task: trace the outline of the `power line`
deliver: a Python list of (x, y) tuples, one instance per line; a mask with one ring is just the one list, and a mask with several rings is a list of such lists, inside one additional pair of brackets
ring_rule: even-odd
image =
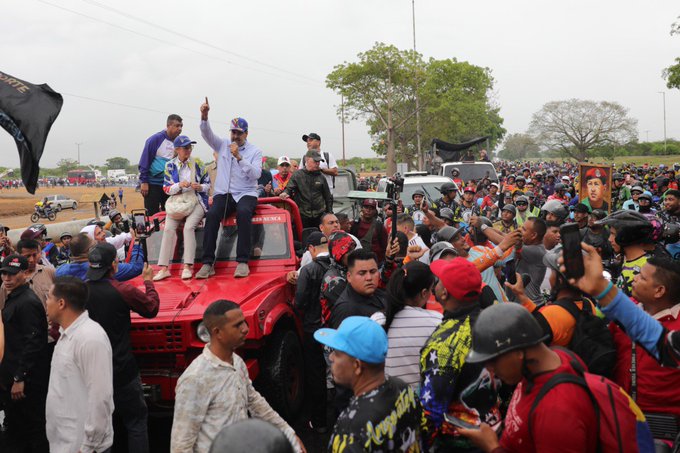
[(256, 72), (258, 72), (272, 76), (278, 79), (284, 78), (290, 81), (319, 87), (319, 84), (313, 84), (307, 81), (295, 79), (259, 69), (250, 67), (236, 62), (212, 55), (156, 37), (142, 33), (132, 29), (91, 16), (59, 5), (54, 4), (45, 0), (36, 0), (39, 2), (67, 12), (93, 20), (125, 31), (140, 36), (194, 53), (212, 59), (224, 62)]
[[(85, 96), (65, 92), (61, 92), (60, 94), (89, 101), (103, 103), (122, 107), (167, 115), (174, 112), (165, 111), (147, 107), (134, 105), (113, 101)], [(290, 131), (283, 131), (259, 127), (258, 130), (287, 135), (291, 134)], [(200, 117), (196, 116), (188, 116), (182, 115), (184, 118), (189, 119), (200, 120)], [(230, 122), (220, 121), (210, 121), (214, 123), (229, 125)]]
[(304, 75), (260, 61), (251, 57), (245, 56), (224, 48), (185, 34), (173, 29), (171, 29), (144, 19), (135, 16), (107, 5), (91, 0), (80, 0), (91, 5), (113, 12), (122, 16), (142, 23), (164, 31), (173, 35), (182, 37), (200, 44), (254, 63), (313, 82), (319, 84), (319, 81)]

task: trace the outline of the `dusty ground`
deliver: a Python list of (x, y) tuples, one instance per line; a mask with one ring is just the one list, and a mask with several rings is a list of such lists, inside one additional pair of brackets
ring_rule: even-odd
[[(65, 209), (58, 213), (54, 223), (75, 220), (93, 218), (94, 210), (92, 203), (80, 203), (81, 197), (86, 194), (100, 196), (105, 193), (109, 194), (114, 191), (117, 197), (118, 187), (97, 188), (79, 187), (57, 187), (53, 188), (39, 188), (33, 196), (24, 189), (0, 189), (0, 222), (11, 229), (28, 227), (31, 223), (30, 216), (34, 210), (34, 204), (45, 196), (61, 194), (78, 201), (78, 210)], [(133, 187), (123, 187), (124, 193), (123, 200), (125, 207), (118, 205), (117, 209), (128, 212), (132, 209), (143, 208), (143, 199), (139, 193), (135, 191)], [(47, 224), (51, 223), (46, 219), (39, 220)]]

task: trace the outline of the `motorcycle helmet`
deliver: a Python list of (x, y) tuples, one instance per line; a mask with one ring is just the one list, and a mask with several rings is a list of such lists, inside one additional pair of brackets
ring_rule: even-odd
[(109, 212), (108, 216), (111, 221), (113, 222), (116, 216), (121, 215), (122, 218), (122, 214), (119, 211), (115, 209), (111, 209)]
[(28, 239), (37, 239), (41, 237), (47, 235), (47, 230), (44, 224), (39, 223), (37, 224), (33, 224), (26, 229), (21, 235), (20, 238), (21, 240)]
[(417, 189), (413, 192), (412, 197), (412, 201), (416, 195), (421, 195), (419, 196), (425, 197), (425, 193), (424, 191), (420, 189)]
[(549, 200), (541, 207), (540, 217), (544, 219), (547, 213), (551, 213), (560, 219), (560, 221), (564, 221), (569, 214), (567, 209), (560, 201), (556, 200)]
[(508, 303), (503, 303), (490, 306), (482, 311), (472, 329), (472, 346), (466, 360), (469, 363), (484, 363), (504, 354), (515, 350), (534, 346), (548, 339), (549, 335), (545, 334), (538, 322), (528, 310), (518, 304)]
[(452, 182), (447, 182), (443, 184), (442, 184), (440, 188), (438, 189), (440, 193), (444, 195), (448, 193), (454, 191), (456, 193), (457, 189), (456, 185)]
[(615, 240), (617, 244), (623, 247), (634, 244), (652, 241), (652, 236), (655, 230), (654, 226), (650, 220), (642, 214), (633, 210), (619, 210), (601, 220), (596, 222), (597, 225), (606, 225), (615, 228), (616, 232)]

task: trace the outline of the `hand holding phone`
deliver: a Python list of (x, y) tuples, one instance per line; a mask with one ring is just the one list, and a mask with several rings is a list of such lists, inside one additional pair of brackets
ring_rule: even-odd
[(472, 424), (461, 419), (453, 416), (449, 414), (444, 414), (444, 417), (447, 422), (457, 427), (467, 429), (476, 429), (476, 430), (480, 429), (480, 426)]
[(563, 256), (565, 268), (565, 273), (568, 279), (580, 279), (585, 273), (581, 244), (581, 236), (579, 230), (578, 224), (574, 223), (570, 223), (560, 226), (560, 233), (563, 245)]

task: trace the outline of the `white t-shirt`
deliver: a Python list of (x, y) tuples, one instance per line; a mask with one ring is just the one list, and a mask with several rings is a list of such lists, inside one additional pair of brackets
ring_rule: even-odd
[(416, 233), (414, 233), (414, 237), (409, 240), (408, 245), (411, 246), (418, 246), (422, 249), (427, 249), (424, 255), (423, 255), (418, 259), (425, 264), (430, 265), (430, 251), (428, 246), (424, 242), (422, 238)]
[[(442, 314), (434, 311), (416, 307), (405, 306), (402, 310), (396, 313), (388, 331), (388, 350), (385, 365), (385, 373), (392, 377), (398, 377), (417, 390), (420, 383), (420, 372), (419, 363), (421, 350), (435, 329), (442, 321)], [(384, 325), (386, 320), (385, 315), (381, 312), (377, 312), (370, 317), (379, 324)]]
[[(338, 168), (337, 163), (332, 153), (323, 151), (320, 151), (321, 155), (325, 161), (320, 162), (320, 169)], [(333, 178), (331, 175), (323, 174), (326, 179), (332, 194), (334, 192)], [(328, 154), (328, 158), (329, 162), (326, 162), (326, 154)]]

